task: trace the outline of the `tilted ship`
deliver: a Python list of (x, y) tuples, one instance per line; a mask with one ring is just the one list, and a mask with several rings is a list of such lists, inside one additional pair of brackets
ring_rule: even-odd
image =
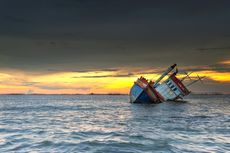
[[(178, 69), (176, 68), (177, 64), (174, 64), (167, 69), (155, 82), (151, 81), (148, 81), (146, 78), (142, 77), (138, 78), (134, 83), (130, 91), (130, 102), (133, 103), (159, 103), (165, 101), (175, 101), (179, 99), (183, 99), (183, 97), (189, 95), (190, 93), (188, 87), (198, 81), (204, 78), (205, 77), (199, 77), (198, 75), (198, 79), (193, 81), (187, 85), (184, 84), (183, 81), (184, 80), (190, 75), (186, 73), (186, 75), (184, 78), (180, 79), (176, 76), (178, 72)], [(161, 80), (167, 76), (169, 77), (163, 81)]]

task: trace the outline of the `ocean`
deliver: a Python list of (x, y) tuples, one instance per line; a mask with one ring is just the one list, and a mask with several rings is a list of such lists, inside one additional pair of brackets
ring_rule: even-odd
[(158, 104), (153, 104), (145, 105), (129, 103), (129, 97), (125, 95), (0, 95), (0, 152), (46, 152), (107, 153), (152, 153), (173, 152), (177, 153), (192, 152), (196, 153), (201, 152), (230, 152), (230, 95), (193, 95), (189, 96), (182, 102), (166, 102)]

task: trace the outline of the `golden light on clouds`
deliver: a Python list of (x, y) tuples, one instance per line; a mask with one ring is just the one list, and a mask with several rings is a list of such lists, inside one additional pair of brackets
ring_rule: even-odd
[[(80, 93), (78, 94), (100, 93), (116, 93), (125, 94), (129, 93), (129, 90), (133, 83), (138, 77), (143, 76), (150, 80), (152, 79), (155, 80), (160, 76), (160, 73), (150, 73), (151, 69), (141, 73), (134, 70), (120, 69), (122, 70), (110, 71), (100, 71), (78, 72), (61, 72), (46, 74), (30, 74), (22, 72), (4, 72), (0, 73), (0, 94), (17, 93), (29, 93), (52, 94), (73, 94)], [(195, 78), (197, 73), (201, 76), (205, 76), (209, 79), (217, 83), (230, 83), (230, 72), (221, 72), (209, 70), (204, 70), (198, 71), (190, 75)], [(131, 70), (134, 73), (130, 73)], [(180, 77), (184, 77), (181, 74)]]
[(229, 60), (222, 61), (219, 63), (223, 64), (230, 65), (230, 58)]
[(202, 76), (205, 76), (212, 80), (223, 83), (230, 83), (230, 72), (225, 72), (209, 71), (198, 71), (197, 73)]

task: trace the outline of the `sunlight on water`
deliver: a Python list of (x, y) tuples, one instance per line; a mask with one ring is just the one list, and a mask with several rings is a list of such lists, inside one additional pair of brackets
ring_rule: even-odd
[(188, 97), (185, 102), (167, 102), (155, 105), (137, 105), (130, 104), (127, 96), (81, 95), (1, 95), (0, 98), (0, 152), (141, 152), (230, 152), (230, 96), (222, 95), (205, 95), (201, 96), (195, 95)]

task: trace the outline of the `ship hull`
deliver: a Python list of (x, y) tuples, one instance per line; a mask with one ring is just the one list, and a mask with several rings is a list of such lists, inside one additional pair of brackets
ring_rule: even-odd
[(133, 103), (144, 103), (142, 104), (150, 103), (154, 103), (154, 102), (147, 93), (146, 91), (136, 84), (134, 84), (131, 89), (130, 92), (130, 102)]

